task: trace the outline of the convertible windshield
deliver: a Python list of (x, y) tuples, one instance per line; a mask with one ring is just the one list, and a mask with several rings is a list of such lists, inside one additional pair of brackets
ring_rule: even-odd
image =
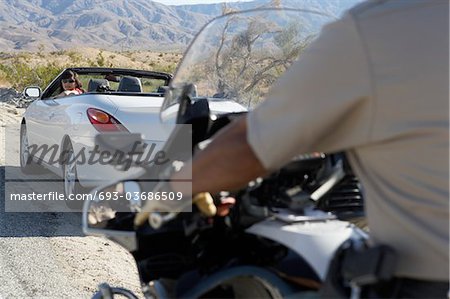
[(333, 17), (311, 11), (288, 9), (259, 9), (257, 10), (229, 14), (218, 18), (209, 23), (197, 36), (186, 53), (175, 75), (171, 85), (171, 92), (167, 95), (165, 107), (175, 104), (180, 90), (185, 84), (193, 84), (196, 88), (196, 95), (200, 97), (208, 97), (210, 101), (226, 100), (232, 100), (250, 108), (262, 101), (271, 86), (276, 80), (298, 57), (317, 35), (323, 25), (331, 21)]

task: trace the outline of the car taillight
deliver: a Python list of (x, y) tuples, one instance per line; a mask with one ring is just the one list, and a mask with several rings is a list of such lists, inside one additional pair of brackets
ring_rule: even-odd
[(112, 116), (109, 114), (101, 110), (93, 108), (89, 108), (88, 110), (87, 108), (87, 115), (89, 120), (94, 127), (100, 132), (105, 132), (120, 131), (129, 132), (121, 123)]

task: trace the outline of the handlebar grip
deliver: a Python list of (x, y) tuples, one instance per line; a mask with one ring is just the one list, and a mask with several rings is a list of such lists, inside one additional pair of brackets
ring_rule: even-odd
[(151, 212), (140, 212), (138, 213), (137, 213), (134, 219), (134, 225), (137, 227), (142, 225), (148, 220), (150, 213)]
[[(135, 215), (134, 221), (134, 225), (137, 227), (143, 225), (148, 220), (150, 224), (153, 228), (158, 228), (166, 222), (172, 220), (177, 213), (172, 212), (165, 216), (163, 216), (159, 213), (155, 212), (140, 212)], [(199, 209), (205, 216), (210, 217), (216, 215), (217, 209), (215, 205), (212, 197), (210, 193), (205, 192), (197, 194), (193, 199), (192, 203), (196, 204)]]
[(215, 205), (212, 197), (210, 193), (206, 192), (204, 192), (196, 195), (193, 199), (193, 203), (195, 203), (199, 209), (205, 216), (210, 217), (211, 217), (217, 214), (217, 209)]

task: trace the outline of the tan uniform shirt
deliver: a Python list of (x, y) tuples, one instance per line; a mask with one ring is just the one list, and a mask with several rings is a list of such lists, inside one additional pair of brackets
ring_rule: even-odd
[(274, 86), (266, 101), (248, 115), (248, 140), (257, 156), (267, 169), (277, 169), (297, 154), (318, 151), (329, 152), (346, 151), (352, 166), (362, 183), (366, 197), (366, 211), (373, 241), (392, 245), (401, 254), (396, 275), (421, 279), (448, 280), (449, 276), (449, 40), (449, 0), (406, 1), (392, 0), (366, 2), (352, 9), (337, 22), (327, 25), (319, 36)]

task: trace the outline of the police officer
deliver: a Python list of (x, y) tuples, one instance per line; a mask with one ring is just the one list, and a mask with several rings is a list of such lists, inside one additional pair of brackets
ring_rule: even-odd
[[(259, 106), (218, 134), (211, 144), (191, 161), (193, 181), (192, 194), (207, 191), (214, 193), (223, 190), (235, 190), (255, 178), (283, 166), (294, 156), (301, 153), (345, 151), (352, 167), (364, 186), (367, 216), (372, 239), (376, 243), (391, 245), (397, 252), (399, 257), (390, 296), (406, 298), (421, 297), (430, 298), (447, 296), (449, 275), (449, 20), (449, 0), (375, 0), (362, 3), (349, 11), (339, 20), (324, 27), (320, 35), (273, 87), (266, 100)], [(174, 178), (186, 176), (181, 170)]]

